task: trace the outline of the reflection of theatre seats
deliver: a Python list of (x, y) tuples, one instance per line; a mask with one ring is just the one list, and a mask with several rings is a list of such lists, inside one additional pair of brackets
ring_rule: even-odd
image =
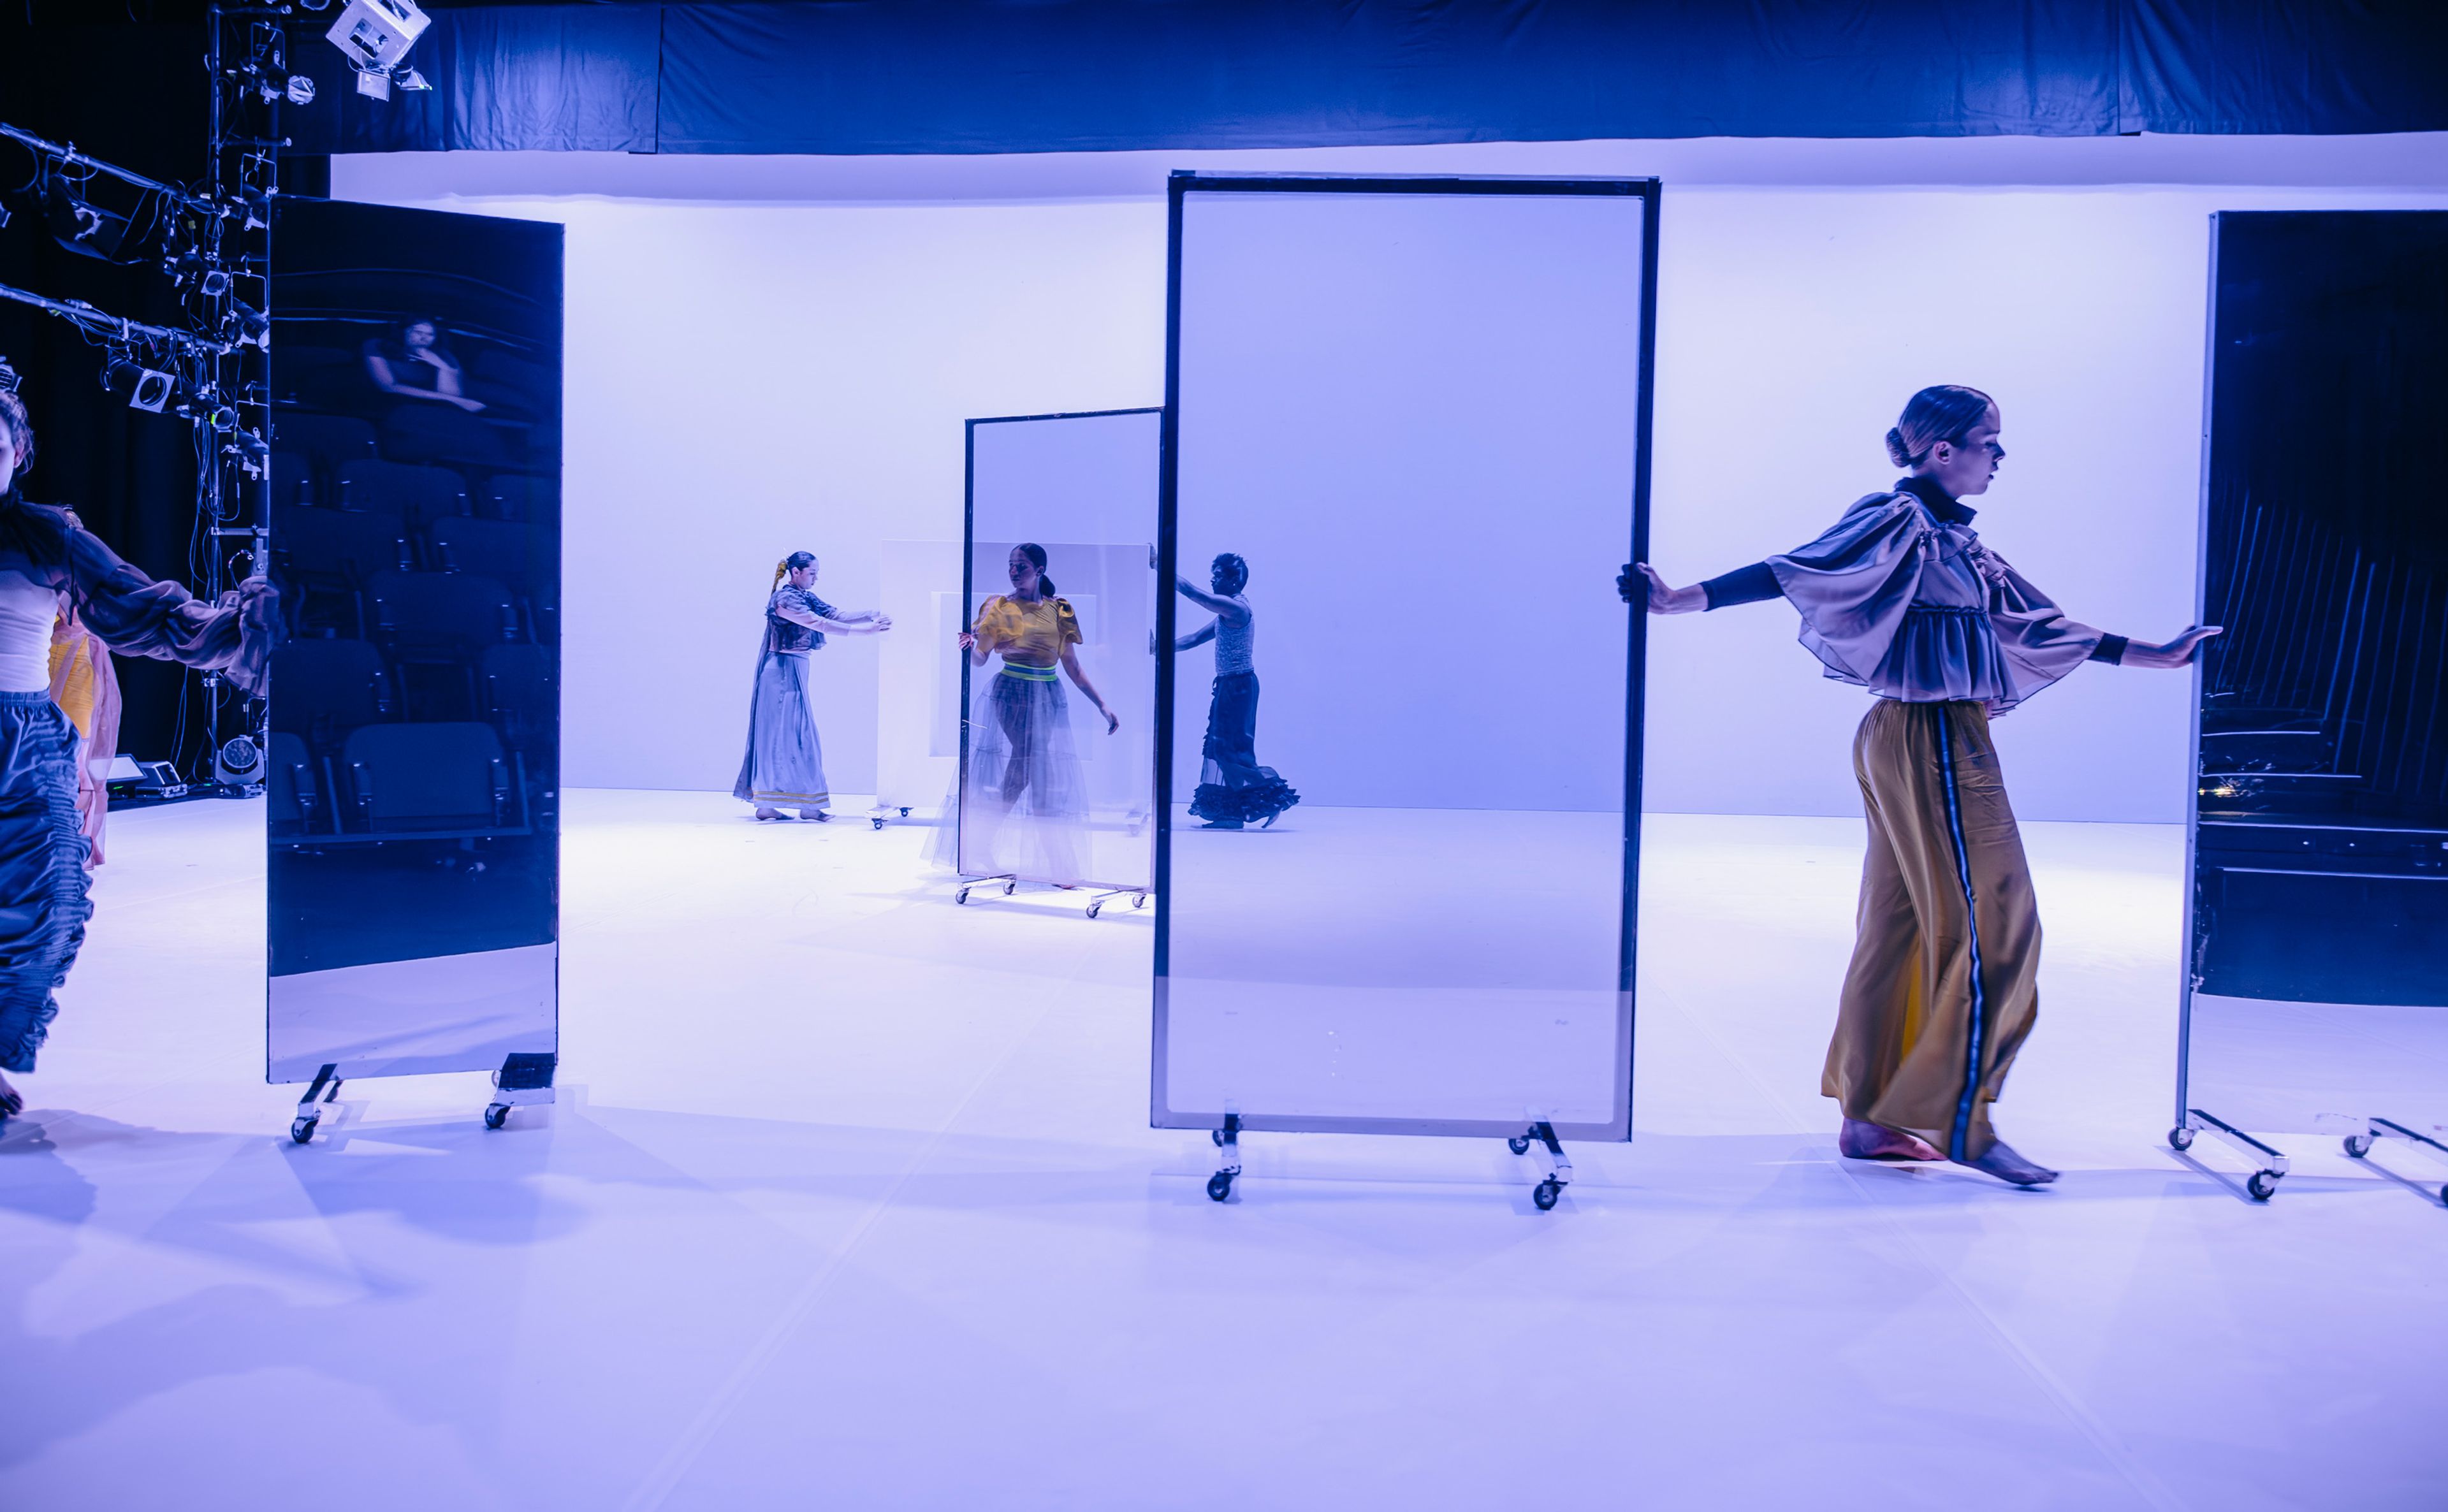
[(362, 637), (367, 627), (361, 593), (375, 573), (399, 570), (409, 560), (409, 547), (397, 517), (386, 514), (356, 514), (331, 508), (275, 507), (272, 544), (285, 582), (299, 589), (298, 624), (303, 629), (338, 629)]
[(355, 350), (299, 344), (288, 339), (276, 344), (272, 367), (276, 394), (281, 401), (354, 414), (373, 414), (392, 401), (375, 389), (366, 370), (361, 353)]
[(272, 452), (267, 460), (267, 479), (274, 506), (299, 504), (311, 506), (316, 503), (322, 484), (313, 457), (305, 452), (281, 450)]
[(528, 577), (527, 532), (524, 526), (501, 521), (453, 517), (435, 522), (429, 533), (430, 565), (443, 571), (474, 573), (510, 584), (525, 584)]
[(560, 383), (557, 370), (521, 359), (495, 348), (479, 352), (470, 361), (469, 392), (505, 418), (537, 419), (552, 413)]
[[(374, 459), (376, 453), (374, 430), (364, 420), (339, 415), (281, 411), (275, 412), (273, 440), (278, 453), (298, 453), (308, 459), (315, 501), (328, 503), (335, 488), (338, 469), (351, 462)], [(276, 485), (282, 474), (276, 469)], [(277, 502), (288, 502), (276, 495)]]
[(393, 718), (396, 707), (390, 675), (376, 647), (362, 641), (304, 639), (285, 641), (275, 652), (273, 673), (278, 722), (294, 740), (302, 737), (316, 752), (335, 752), (355, 729)]
[(328, 787), (318, 779), (320, 761), (296, 736), (282, 731), (271, 734), (267, 757), (268, 823), (275, 836), (330, 833), (334, 830), (332, 817), (322, 802)]
[(490, 726), (472, 722), (372, 725), (351, 735), (342, 757), (355, 830), (370, 834), (460, 833), (510, 831), (522, 825), (512, 762)]
[(519, 466), (524, 454), (524, 426), (497, 424), (446, 403), (409, 399), (398, 404), (384, 420), (382, 434), (384, 455), (401, 463), (430, 463), (487, 469)]
[(545, 647), (531, 644), (506, 644), (486, 647), (479, 665), (485, 714), (513, 748), (525, 752), (550, 738), (558, 713), (551, 655)]
[(351, 510), (400, 516), (420, 528), (439, 518), (468, 513), (466, 489), (460, 476), (448, 469), (380, 461), (353, 461), (338, 469), (337, 495), (340, 507)]
[(372, 580), (367, 588), (375, 634), (401, 674), (407, 716), (414, 719), (467, 718), (474, 712), (474, 668), (485, 647), (525, 640), (516, 603), (497, 580), (469, 574), (386, 572)]
[(558, 487), (552, 478), (503, 472), (487, 479), (476, 494), (477, 513), (489, 520), (522, 522), (549, 517)]

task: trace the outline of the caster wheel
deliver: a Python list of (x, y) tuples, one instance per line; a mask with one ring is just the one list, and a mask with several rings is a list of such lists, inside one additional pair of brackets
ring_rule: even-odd
[(303, 1144), (311, 1140), (317, 1125), (318, 1120), (308, 1118), (300, 1118), (293, 1120), (290, 1130), (290, 1136), (294, 1142)]
[(1132, 905), (1135, 909), (1143, 909), (1146, 905), (1146, 895), (1141, 894), (1135, 897)]
[(956, 893), (956, 905), (966, 905), (969, 898), (969, 889), (963, 888)]
[(902, 807), (898, 809), (899, 816), (906, 818), (909, 816), (911, 810), (908, 807)]
[(1007, 882), (1003, 889), (1004, 895), (1010, 896), (1016, 892), (1016, 882)]
[(2277, 1188), (2278, 1177), (2267, 1171), (2257, 1171), (2248, 1177), (2247, 1184), (2247, 1193), (2255, 1201), (2266, 1202), (2273, 1196)]
[(1099, 917), (1101, 908), (1101, 903), (1090, 903), (1086, 909), (1086, 916), (1092, 920)]
[(1541, 1212), (1553, 1210), (1560, 1196), (1561, 1187), (1555, 1179), (1549, 1178), (1540, 1182), (1534, 1188), (1532, 1196), (1535, 1204)]
[(2363, 1158), (2373, 1147), (2374, 1140), (2370, 1135), (2347, 1136), (2343, 1142), (2344, 1152), (2348, 1157), (2359, 1159)]
[(1515, 1136), (1507, 1139), (1506, 1142), (1511, 1152), (1517, 1156), (1526, 1153), (1530, 1143), (1529, 1138), (1523, 1136)]
[(1221, 1130), (1210, 1130), (1211, 1142), (1219, 1149), (1223, 1144), (1223, 1136)]
[(880, 832), (885, 826), (886, 821), (880, 817), (876, 817), (871, 820), (873, 830)]
[(2189, 1150), (2194, 1141), (2195, 1131), (2186, 1127), (2178, 1126), (2170, 1131), (2167, 1138), (2171, 1148), (2180, 1152)]
[(505, 1126), (510, 1110), (508, 1106), (500, 1104), (488, 1105), (483, 1116), (485, 1127), (489, 1130), (499, 1130)]
[(1210, 1177), (1206, 1185), (1206, 1191), (1211, 1199), (1219, 1203), (1225, 1201), (1230, 1195), (1233, 1183), (1233, 1177), (1229, 1174), (1219, 1172)]

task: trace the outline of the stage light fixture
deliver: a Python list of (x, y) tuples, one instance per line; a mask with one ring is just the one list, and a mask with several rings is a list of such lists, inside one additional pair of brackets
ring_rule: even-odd
[(176, 381), (172, 373), (147, 368), (132, 357), (122, 355), (113, 358), (106, 364), (104, 374), (104, 386), (108, 392), (125, 395), (130, 408), (153, 413), (161, 413), (176, 390)]
[(393, 83), (410, 91), (430, 87), (421, 75), (404, 65), (405, 57), (431, 22), (413, 0), (351, 0), (325, 36), (348, 56), (357, 74), (357, 92), (374, 99), (389, 99)]
[(0, 392), (15, 392), (21, 381), (20, 376), (4, 356), (0, 356)]
[(249, 787), (261, 783), (263, 779), (264, 760), (262, 749), (250, 736), (239, 736), (229, 739), (216, 750), (214, 759), (215, 780), (225, 787)]
[(267, 351), (270, 320), (267, 315), (243, 301), (234, 298), (229, 301), (227, 322), (239, 328), (240, 344), (255, 344), (264, 346)]

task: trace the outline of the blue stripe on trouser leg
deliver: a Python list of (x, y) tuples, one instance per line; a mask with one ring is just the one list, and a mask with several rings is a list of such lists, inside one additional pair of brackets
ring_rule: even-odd
[(72, 725), (46, 692), (0, 692), (0, 1071), (30, 1072), (57, 1008), (52, 994), (73, 966), (90, 912), (85, 868), (86, 846), (76, 809), (76, 736)]
[(1964, 1160), (1969, 1126), (1976, 1105), (1986, 1030), (1987, 1017), (1979, 943), (1977, 900), (1961, 819), (1950, 718), (1945, 707), (1939, 707), (1937, 721), (1941, 775), (1951, 845), (1966, 907), (1965, 925), (1969, 956), (1971, 1008), (1966, 1037), (1964, 1083), (1950, 1130), (1948, 1155), (1951, 1159)]

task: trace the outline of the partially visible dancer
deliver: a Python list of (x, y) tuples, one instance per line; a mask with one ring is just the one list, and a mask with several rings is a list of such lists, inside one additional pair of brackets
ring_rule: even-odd
[(109, 649), (83, 624), (72, 606), (63, 604), (55, 623), (49, 652), (50, 696), (70, 720), (79, 737), (77, 803), (88, 849), (86, 870), (96, 869), (105, 862), (104, 843), (107, 813), (107, 772), (117, 751), (121, 706), (120, 692)]
[(2040, 927), (2029, 873), (1988, 723), (2088, 660), (2167, 670), (2185, 666), (2218, 627), (2194, 626), (2162, 645), (2138, 644), (2074, 622), (1979, 540), (1962, 498), (1985, 493), (2004, 456), (1998, 406), (1981, 391), (1952, 385), (1921, 390), (1884, 438), (1892, 462), (1907, 471), (1892, 489), (1863, 496), (1816, 542), (1691, 587), (1673, 588), (1646, 563), (1627, 567), (1617, 586), (1628, 603), (1645, 588), (1649, 612), (1675, 615), (1783, 597), (1801, 613), (1800, 640), (1834, 677), (1877, 695), (1855, 737), (1854, 763), (1869, 826), (1856, 943), (1823, 1077), (1823, 1093), (1841, 1101), (1844, 1156), (1891, 1161), (1952, 1159), (2020, 1186), (2047, 1184), (2059, 1174), (2024, 1158), (1996, 1136), (1989, 1111), (2037, 1015)]
[(1073, 605), (1057, 596), (1042, 545), (1023, 542), (1006, 559), (1010, 593), (989, 597), (957, 642), (975, 667), (1000, 654), (1002, 668), (973, 683), (965, 787), (955, 793), (933, 850), (935, 858), (972, 874), (1015, 876), (1073, 887), (1084, 882), (1088, 805), (1085, 775), (1073, 738), (1069, 702), (1059, 678), (1065, 676), (1095, 707), (1111, 736), (1119, 722), (1080, 666), (1076, 649), (1084, 640)]
[(1259, 687), (1253, 665), (1254, 614), (1246, 598), (1249, 566), (1238, 554), (1220, 553), (1211, 565), (1211, 590), (1200, 590), (1185, 577), (1176, 577), (1176, 591), (1214, 616), (1207, 625), (1176, 640), (1177, 652), (1213, 641), (1215, 648), (1211, 707), (1203, 747), (1203, 772), (1188, 812), (1211, 829), (1240, 830), (1253, 821), (1267, 829), (1300, 797), (1273, 770), (1258, 764), (1253, 752)]
[(754, 805), (754, 817), (762, 822), (787, 819), (779, 805), (797, 807), (801, 818), (825, 823), (830, 796), (809, 690), (809, 653), (823, 647), (827, 634), (876, 634), (890, 629), (890, 620), (876, 610), (842, 613), (813, 592), (819, 563), (812, 553), (798, 550), (777, 564), (766, 609), (766, 628), (754, 682), (748, 742), (734, 796)]
[[(58, 1008), (52, 995), (74, 963), (90, 911), (86, 863), (89, 845), (78, 813), (79, 737), (50, 692), (49, 645), (63, 606), (72, 610), (92, 636), (111, 649), (223, 672), (246, 693), (262, 690), (276, 627), (277, 600), (268, 583), (250, 583), (216, 605), (198, 602), (174, 584), (154, 581), (121, 560), (65, 509), (25, 502), (16, 479), (35, 454), (35, 434), (19, 395), (0, 391), (0, 1072), (29, 1073)], [(22, 1112), (22, 1096), (0, 1077), (0, 1118)]]

